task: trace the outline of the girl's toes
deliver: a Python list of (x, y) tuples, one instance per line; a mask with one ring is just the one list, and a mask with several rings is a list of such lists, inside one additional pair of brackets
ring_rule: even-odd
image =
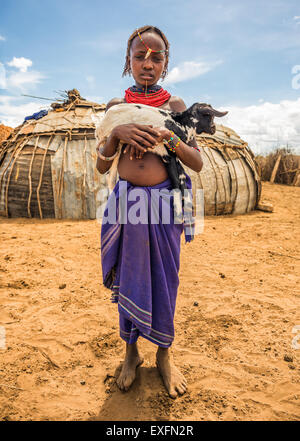
[(171, 398), (176, 398), (178, 394), (177, 393), (175, 389), (173, 387), (171, 390), (170, 388), (169, 394)]
[(180, 395), (184, 394), (185, 390), (186, 389), (182, 386), (177, 386), (177, 390)]

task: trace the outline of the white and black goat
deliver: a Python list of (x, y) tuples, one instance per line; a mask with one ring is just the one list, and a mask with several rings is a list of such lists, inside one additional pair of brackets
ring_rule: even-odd
[[(133, 124), (151, 125), (154, 127), (165, 127), (175, 133), (185, 144), (189, 143), (196, 134), (207, 133), (214, 134), (216, 129), (214, 122), (214, 117), (222, 117), (229, 112), (221, 112), (214, 109), (208, 104), (204, 103), (195, 103), (183, 112), (176, 112), (153, 107), (141, 104), (129, 103), (122, 103), (112, 106), (96, 124), (96, 137), (101, 147), (105, 144), (113, 128), (122, 124)], [(154, 148), (149, 151), (160, 156), (166, 167), (173, 189), (180, 189), (183, 196), (186, 185), (186, 178), (183, 167), (179, 159), (175, 153), (171, 151), (161, 142)], [(122, 141), (117, 149), (119, 153), (113, 161), (112, 165), (109, 172), (108, 183), (109, 190), (112, 191), (116, 183), (117, 169), (119, 159), (121, 151)]]

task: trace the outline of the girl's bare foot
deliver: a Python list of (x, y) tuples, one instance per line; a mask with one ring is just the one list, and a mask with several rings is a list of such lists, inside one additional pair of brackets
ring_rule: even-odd
[(177, 368), (174, 363), (171, 354), (169, 353), (169, 349), (159, 347), (156, 356), (156, 361), (157, 367), (162, 377), (165, 386), (171, 398), (175, 398), (179, 395), (181, 395), (185, 393), (187, 386), (186, 381), (184, 377)]
[(122, 366), (121, 372), (116, 382), (118, 386), (121, 390), (127, 391), (133, 382), (136, 376), (136, 368), (142, 364), (144, 360), (139, 354), (138, 349), (136, 343), (130, 345), (126, 343), (126, 353), (124, 362)]

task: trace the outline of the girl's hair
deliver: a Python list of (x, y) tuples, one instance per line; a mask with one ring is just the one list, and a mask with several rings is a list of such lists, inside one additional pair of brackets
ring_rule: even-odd
[(170, 45), (166, 37), (162, 31), (158, 28), (154, 26), (146, 25), (135, 30), (131, 35), (128, 40), (127, 47), (125, 64), (122, 76), (128, 75), (132, 74), (129, 61), (130, 55), (130, 51), (133, 39), (138, 35), (138, 31), (141, 34), (147, 31), (151, 31), (156, 33), (161, 37), (165, 44), (166, 48), (166, 60), (164, 69), (162, 73), (161, 77), (163, 80), (166, 76), (168, 71), (169, 53), (169, 47)]

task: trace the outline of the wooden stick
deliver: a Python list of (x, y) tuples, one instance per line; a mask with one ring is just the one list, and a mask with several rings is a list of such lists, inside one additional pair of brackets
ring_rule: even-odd
[[(85, 193), (86, 187), (86, 182), (87, 164), (86, 158), (87, 144), (87, 139), (85, 135), (84, 141), (83, 160), (84, 167), (83, 174), (83, 211), (83, 215), (86, 216), (87, 209), (86, 204), (86, 197)], [(85, 133), (86, 135), (86, 132)]]
[(5, 195), (5, 209), (6, 217), (8, 217), (8, 196), (9, 186), (11, 175), (13, 171), (14, 165), (20, 154), (22, 150), (26, 144), (32, 137), (32, 136), (27, 139), (25, 137), (25, 141), (23, 138), (23, 142), (20, 145), (20, 147), (18, 151), (14, 151), (13, 154), (15, 154), (15, 156), (10, 169), (7, 180), (7, 183)]
[(59, 369), (60, 368), (49, 356), (49, 355), (39, 348), (39, 347), (28, 344), (25, 343), (24, 345), (30, 348), (32, 348), (36, 350), (42, 354), (52, 366)]
[(32, 192), (32, 184), (31, 175), (33, 162), (39, 139), (39, 137), (38, 135), (36, 141), (33, 151), (29, 168), (28, 178), (29, 184), (29, 195), (28, 199), (27, 208), (28, 215), (31, 219), (31, 216), (32, 218), (30, 208)]
[(7, 164), (0, 177), (0, 189), (1, 187), (3, 178), (14, 157), (14, 155), (15, 153), (22, 143), (23, 140), (20, 140), (20, 142), (16, 144), (15, 148), (11, 150), (11, 155), (10, 159), (9, 159)]
[(43, 218), (41, 206), (39, 193), (42, 182), (42, 178), (43, 176), (45, 159), (47, 154), (48, 149), (53, 137), (53, 134), (50, 135), (52, 136), (50, 136), (45, 150), (42, 162), (41, 170), (40, 175), (39, 181), (37, 189), (37, 196), (39, 211), (40, 216), (41, 220)]
[(292, 259), (300, 260), (300, 258), (293, 256), (283, 254), (274, 252), (273, 251), (269, 251), (269, 253), (273, 255), (277, 255), (285, 257), (294, 258)]
[(288, 170), (278, 173), (280, 174), (291, 173), (296, 172), (300, 170), (300, 168), (295, 168), (297, 169)]
[(61, 169), (59, 181), (58, 186), (58, 203), (60, 211), (60, 216), (62, 219), (62, 193), (64, 177), (64, 172), (65, 156), (66, 148), (68, 140), (68, 138), (69, 137), (65, 136), (65, 141), (63, 149), (63, 153)]
[(300, 175), (300, 171), (299, 169), (296, 173), (292, 183), (293, 186), (297, 185), (297, 181), (299, 180)]
[(247, 170), (246, 169), (243, 161), (239, 154), (238, 153), (239, 160), (242, 165), (243, 171), (244, 171), (245, 179), (246, 180), (248, 193), (247, 194), (247, 205), (246, 212), (249, 212), (250, 194), (250, 188), (249, 179), (247, 174)]
[(276, 179), (276, 174), (278, 169), (281, 158), (281, 154), (280, 154), (277, 159), (274, 166), (271, 176), (270, 181), (270, 183), (274, 183), (275, 177)]

